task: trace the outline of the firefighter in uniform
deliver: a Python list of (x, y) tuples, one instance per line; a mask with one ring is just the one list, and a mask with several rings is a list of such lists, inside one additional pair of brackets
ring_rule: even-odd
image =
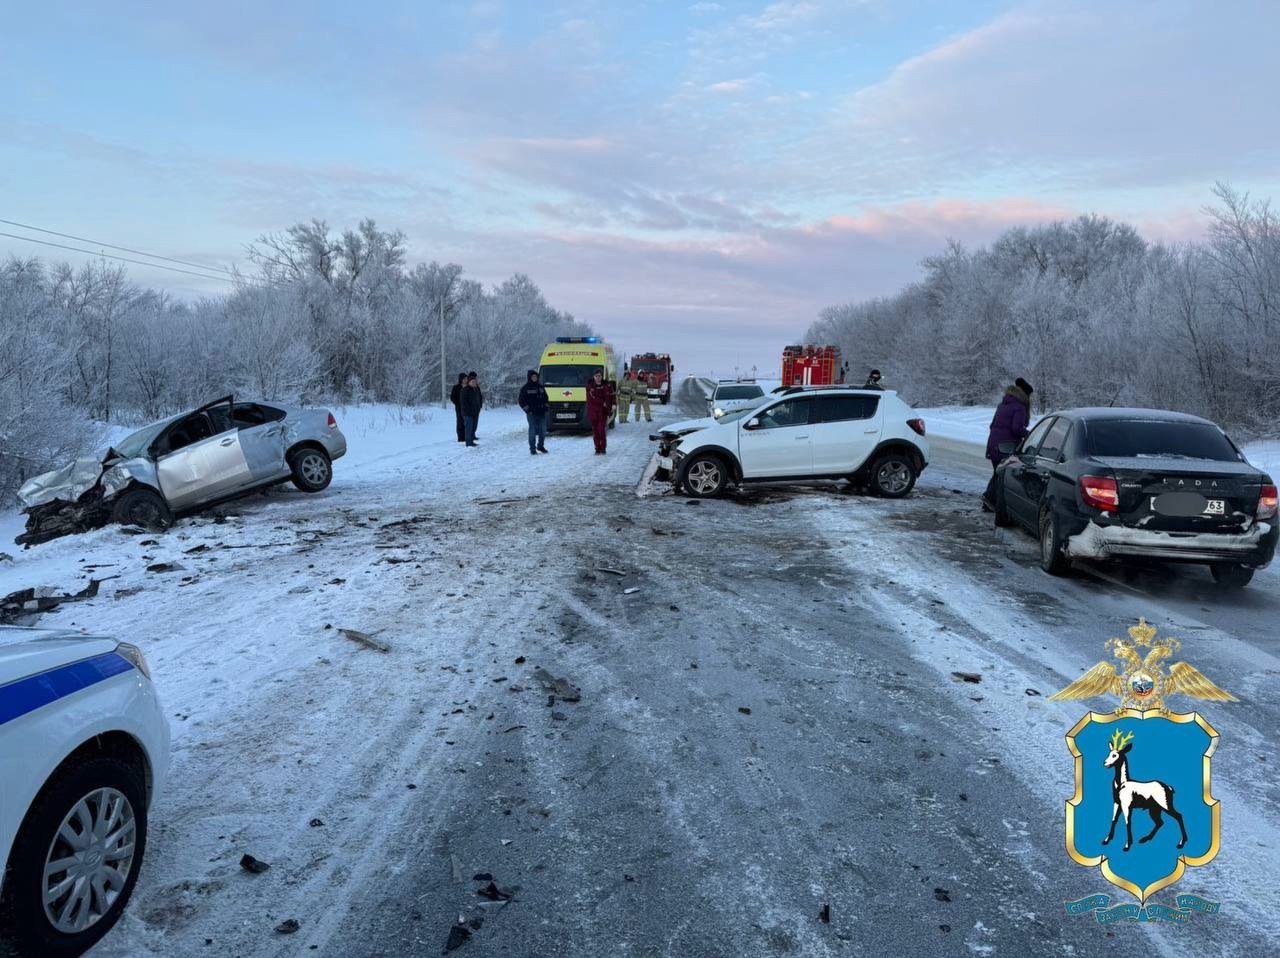
[[(635, 383), (632, 372), (628, 370), (624, 373), (624, 377), (617, 385), (616, 395), (618, 407), (618, 421), (625, 424), (628, 420), (628, 416), (631, 403), (634, 396)], [(638, 409), (637, 411), (637, 422), (638, 420)]]
[(647, 422), (652, 422), (652, 415), (648, 392), (649, 386), (647, 372), (641, 371), (638, 380), (633, 383), (634, 397), (634, 414), (636, 422), (639, 421), (642, 408)]

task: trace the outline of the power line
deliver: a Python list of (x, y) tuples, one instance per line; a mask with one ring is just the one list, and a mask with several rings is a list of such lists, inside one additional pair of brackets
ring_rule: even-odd
[(134, 259), (114, 255), (99, 251), (85, 249), (0, 231), (0, 236), (56, 248), (72, 251), (91, 256), (96, 256), (155, 269), (166, 270), (206, 279), (233, 283), (239, 281), (234, 275), (215, 275)]
[(0, 219), (0, 223), (28, 230), (39, 232), (96, 246), (100, 246), (154, 259), (161, 260), (196, 269), (224, 273), (230, 276), (235, 276), (234, 272), (223, 267), (215, 266), (207, 266), (147, 252), (114, 244), (107, 243), (4, 219)]

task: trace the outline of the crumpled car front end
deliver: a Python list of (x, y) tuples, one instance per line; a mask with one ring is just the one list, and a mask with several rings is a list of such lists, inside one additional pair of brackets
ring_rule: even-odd
[(17, 497), (27, 517), (26, 530), (15, 539), (17, 545), (35, 545), (61, 536), (101, 527), (110, 521), (112, 499), (137, 479), (146, 480), (149, 473), (151, 485), (155, 483), (154, 466), (145, 459), (123, 460), (110, 449), (104, 458), (88, 457), (78, 458), (63, 468), (44, 473), (29, 480), (19, 489)]

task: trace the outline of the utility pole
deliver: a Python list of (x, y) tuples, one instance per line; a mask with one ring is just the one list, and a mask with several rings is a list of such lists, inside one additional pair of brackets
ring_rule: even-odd
[(441, 375), (442, 397), (442, 407), (447, 408), (449, 399), (448, 377), (446, 367), (445, 328), (444, 300), (442, 294), (439, 304), (440, 338)]

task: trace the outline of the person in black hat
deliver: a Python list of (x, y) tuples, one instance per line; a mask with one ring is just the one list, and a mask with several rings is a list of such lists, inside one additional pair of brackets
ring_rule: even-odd
[(868, 389), (883, 390), (884, 388), (881, 382), (881, 372), (877, 369), (872, 369), (869, 374), (863, 388)]
[(986, 458), (992, 463), (993, 475), (983, 495), (983, 509), (989, 511), (994, 510), (996, 478), (998, 466), (1008, 456), (999, 449), (1002, 444), (1018, 444), (1029, 434), (1030, 412), (1030, 398), (1034, 390), (1030, 383), (1020, 377), (1007, 390), (991, 421), (986, 449)]
[(1019, 443), (1029, 434), (1030, 410), (1030, 398), (1034, 390), (1030, 383), (1019, 376), (1014, 384), (1007, 388), (1000, 404), (996, 410), (989, 428), (989, 435), (986, 448), (986, 458), (992, 463), (993, 471), (1006, 456), (1000, 452), (999, 445), (1006, 443)]

